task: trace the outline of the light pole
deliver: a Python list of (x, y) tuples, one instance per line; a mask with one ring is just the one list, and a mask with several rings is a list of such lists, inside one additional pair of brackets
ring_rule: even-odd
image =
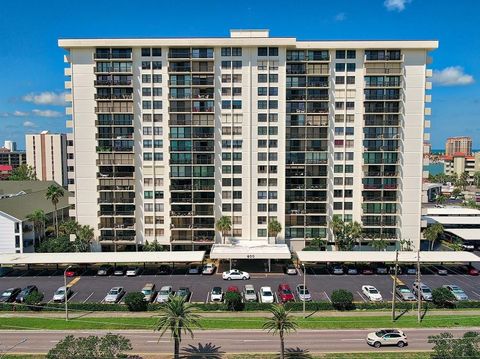
[(69, 320), (68, 315), (68, 298), (67, 291), (68, 293), (67, 287), (66, 272), (73, 266), (68, 266), (64, 271), (64, 294), (65, 312), (65, 320), (67, 321)]
[(306, 270), (305, 265), (306, 264), (302, 263), (303, 269), (303, 277), (304, 275), (303, 282), (303, 291), (304, 289), (303, 298), (303, 315), (305, 319), (305, 314), (306, 306), (305, 302), (306, 302), (305, 298), (306, 286)]

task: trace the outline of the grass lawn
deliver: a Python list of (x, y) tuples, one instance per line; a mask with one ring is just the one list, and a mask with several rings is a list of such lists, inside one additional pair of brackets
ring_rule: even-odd
[[(480, 326), (480, 314), (465, 316), (427, 316), (422, 323), (418, 324), (416, 318), (412, 316), (405, 316), (392, 323), (389, 316), (361, 317), (357, 316), (339, 317), (325, 317), (297, 318), (300, 329), (355, 329), (388, 327), (407, 328), (459, 327), (460, 326), (471, 327)], [(49, 329), (53, 330), (96, 329), (151, 329), (156, 321), (155, 317), (143, 317), (91, 318), (85, 317), (71, 320), (67, 322), (63, 319), (59, 318), (25, 317), (5, 317), (0, 319), (0, 329)], [(265, 319), (261, 317), (239, 317), (234, 319), (209, 317), (200, 319), (203, 329), (260, 329)]]

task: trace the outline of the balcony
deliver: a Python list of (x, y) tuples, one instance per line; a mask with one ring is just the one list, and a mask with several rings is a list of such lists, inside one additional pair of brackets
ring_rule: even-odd
[(402, 75), (403, 73), (403, 69), (399, 67), (398, 68), (392, 67), (366, 67), (364, 72), (368, 75), (385, 75), (383, 74), (390, 75)]
[(99, 236), (99, 240), (102, 241), (109, 241), (113, 242), (124, 241), (135, 241), (135, 236), (124, 236), (118, 235), (114, 236), (110, 236), (102, 235), (104, 236)]
[(382, 52), (374, 53), (367, 53), (364, 58), (365, 63), (366, 62), (403, 62), (404, 58), (404, 55), (398, 52), (394, 52), (390, 53), (387, 51), (386, 53)]
[(99, 211), (98, 212), (98, 216), (135, 216), (134, 210), (130, 211), (119, 211), (121, 210), (113, 211), (101, 210)]
[(191, 72), (192, 69), (191, 66), (169, 66), (168, 71), (171, 73), (176, 73)]
[(98, 185), (97, 188), (98, 191), (134, 191), (135, 189), (133, 185)]
[(93, 56), (95, 60), (100, 60), (119, 59), (132, 59), (132, 53), (130, 52), (126, 53), (106, 52), (103, 52), (99, 53), (94, 53), (94, 56)]
[(123, 172), (105, 173), (99, 173), (101, 172), (97, 173), (97, 178), (133, 178), (135, 174), (134, 172)]
[(132, 84), (132, 80), (112, 80), (108, 79), (110, 80), (94, 80), (94, 85), (97, 86), (131, 86)]
[(123, 94), (95, 94), (94, 97), (95, 100), (132, 100), (133, 98), (133, 94), (131, 93), (127, 94), (127, 93)]

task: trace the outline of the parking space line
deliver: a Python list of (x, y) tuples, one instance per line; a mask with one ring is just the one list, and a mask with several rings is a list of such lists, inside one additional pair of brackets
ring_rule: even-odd
[(191, 302), (193, 295), (194, 292), (193, 291), (191, 292), (190, 293), (189, 301), (187, 302), (191, 303)]
[[(396, 284), (401, 285), (405, 285), (405, 284), (402, 280), (401, 281), (398, 277), (397, 275)], [(392, 280), (395, 280), (395, 276), (393, 275), (391, 275)]]
[(324, 293), (329, 302), (331, 302), (331, 299), (330, 298), (326, 292), (325, 290)]
[(479, 297), (480, 297), (480, 294), (472, 290), (472, 294), (473, 293)]
[(94, 293), (93, 291), (83, 302), (84, 303), (86, 303), (87, 300), (91, 298)]
[(74, 292), (67, 300), (67, 302), (69, 302), (74, 298), (77, 293), (78, 292)]
[(207, 295), (205, 303), (208, 303), (209, 301), (210, 292), (207, 292)]
[(361, 299), (365, 302), (367, 302), (367, 301), (359, 291), (357, 291), (357, 292)]

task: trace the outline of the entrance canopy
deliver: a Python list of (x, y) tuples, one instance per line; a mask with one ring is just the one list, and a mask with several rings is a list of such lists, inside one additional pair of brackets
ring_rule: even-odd
[(106, 263), (178, 263), (202, 262), (205, 255), (205, 251), (177, 251), (173, 252), (166, 251), (162, 252), (98, 252), (76, 253), (46, 253), (0, 254), (0, 264), (5, 265), (45, 264), (73, 264)]
[(473, 241), (480, 241), (480, 228), (457, 228), (453, 229), (445, 229), (445, 232), (448, 232), (464, 240)]
[[(297, 251), (298, 260), (304, 263), (323, 262), (357, 262), (361, 263), (384, 262), (394, 263), (396, 255), (394, 251)], [(420, 263), (459, 263), (480, 262), (480, 257), (470, 252), (460, 251), (420, 251)], [(409, 251), (398, 252), (398, 261), (401, 263), (417, 263), (417, 252)]]
[(236, 244), (217, 244), (213, 245), (210, 255), (210, 259), (291, 259), (291, 254), (287, 244), (266, 244), (265, 242), (255, 241), (243, 241)]

